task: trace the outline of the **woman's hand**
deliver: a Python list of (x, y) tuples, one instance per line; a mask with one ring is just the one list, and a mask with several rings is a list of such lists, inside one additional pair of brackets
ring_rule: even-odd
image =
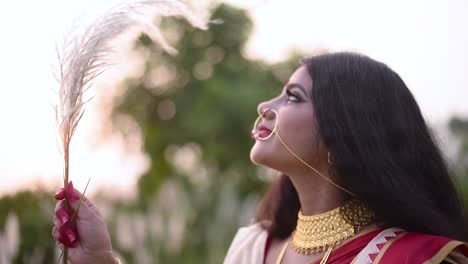
[[(57, 242), (60, 248), (68, 247), (69, 260), (74, 264), (103, 263), (107, 263), (111, 264), (118, 263), (117, 259), (113, 257), (110, 237), (104, 220), (97, 207), (84, 196), (75, 218), (72, 220), (73, 214), (77, 209), (81, 195), (81, 193), (74, 189), (71, 181), (65, 189), (61, 189), (55, 196), (58, 201), (55, 208), (54, 225), (52, 231), (52, 235)], [(70, 209), (67, 209), (65, 200), (70, 205)]]

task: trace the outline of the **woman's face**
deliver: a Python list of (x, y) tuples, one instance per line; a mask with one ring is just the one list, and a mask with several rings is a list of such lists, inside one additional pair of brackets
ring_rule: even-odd
[[(259, 140), (258, 137), (264, 138), (270, 134), (268, 130), (272, 131), (278, 118), (277, 132), (291, 150), (302, 159), (311, 165), (315, 167), (325, 158), (327, 153), (319, 143), (313, 105), (311, 99), (312, 80), (305, 66), (301, 66), (292, 75), (280, 94), (276, 97), (258, 105), (258, 114), (265, 113), (259, 122), (257, 127), (252, 132), (256, 139), (255, 144), (251, 150), (250, 157), (253, 163), (269, 167), (287, 174), (304, 170), (304, 165), (287, 150), (282, 144), (277, 135), (273, 134), (268, 140)], [(276, 110), (278, 116), (272, 111), (265, 111), (268, 109)]]

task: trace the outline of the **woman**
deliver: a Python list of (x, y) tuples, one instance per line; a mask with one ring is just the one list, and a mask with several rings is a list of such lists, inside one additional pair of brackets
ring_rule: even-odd
[[(431, 136), (415, 100), (399, 76), (385, 65), (362, 55), (350, 53), (333, 53), (306, 58), (292, 75), (280, 94), (271, 100), (260, 104), (258, 108), (259, 116), (251, 134), (255, 141), (251, 154), (252, 162), (280, 171), (282, 175), (266, 194), (258, 209), (257, 223), (239, 230), (225, 258), (225, 263), (416, 263), (468, 263), (468, 246), (464, 242), (468, 237), (461, 205), (441, 154)], [(105, 225), (97, 209), (86, 198), (76, 221), (80, 244), (75, 232), (67, 227), (67, 211), (63, 209), (62, 202), (58, 202), (53, 236), (63, 244), (76, 247), (70, 249), (70, 258), (73, 263), (115, 263)], [(71, 187), (58, 193), (57, 199), (76, 200), (77, 193)], [(76, 201), (71, 205), (76, 208)]]

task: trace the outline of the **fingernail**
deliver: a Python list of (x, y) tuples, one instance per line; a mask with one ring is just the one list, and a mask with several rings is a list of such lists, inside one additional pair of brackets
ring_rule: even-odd
[(74, 188), (73, 183), (71, 180), (67, 185), (66, 188), (67, 190), (67, 194), (68, 192), (73, 193)]
[(70, 241), (69, 240), (66, 236), (62, 235), (61, 234), (59, 238), (59, 242), (60, 242), (67, 247), (71, 247), (69, 248), (73, 247), (73, 243)]
[(79, 200), (80, 196), (78, 194), (75, 190), (73, 186), (73, 182), (71, 181), (67, 184), (65, 194), (66, 199), (69, 203), (73, 203), (78, 200)]
[(64, 207), (63, 207), (58, 210), (57, 209), (56, 215), (57, 217), (60, 221), (62, 225), (66, 223), (70, 220), (69, 214), (68, 213)]
[(80, 193), (78, 193), (74, 188), (73, 190), (73, 199), (75, 200), (79, 200), (81, 197)]
[(59, 241), (68, 247), (75, 247), (75, 243), (77, 240), (77, 234), (72, 230), (68, 224), (66, 224), (59, 228), (60, 235), (59, 240)]
[(54, 196), (56, 200), (61, 200), (65, 198), (65, 191), (63, 188), (61, 189), (57, 192), (56, 192)]
[(67, 232), (67, 237), (68, 239), (71, 243), (72, 244), (76, 241), (77, 237), (75, 233), (73, 232), (69, 232), (68, 234)]

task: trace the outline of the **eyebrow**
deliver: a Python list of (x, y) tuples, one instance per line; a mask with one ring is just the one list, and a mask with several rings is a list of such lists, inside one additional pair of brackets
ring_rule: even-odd
[(298, 88), (307, 96), (309, 96), (307, 92), (306, 91), (306, 90), (301, 84), (297, 83), (288, 83), (286, 87), (285, 88), (286, 90), (289, 89), (297, 87)]

